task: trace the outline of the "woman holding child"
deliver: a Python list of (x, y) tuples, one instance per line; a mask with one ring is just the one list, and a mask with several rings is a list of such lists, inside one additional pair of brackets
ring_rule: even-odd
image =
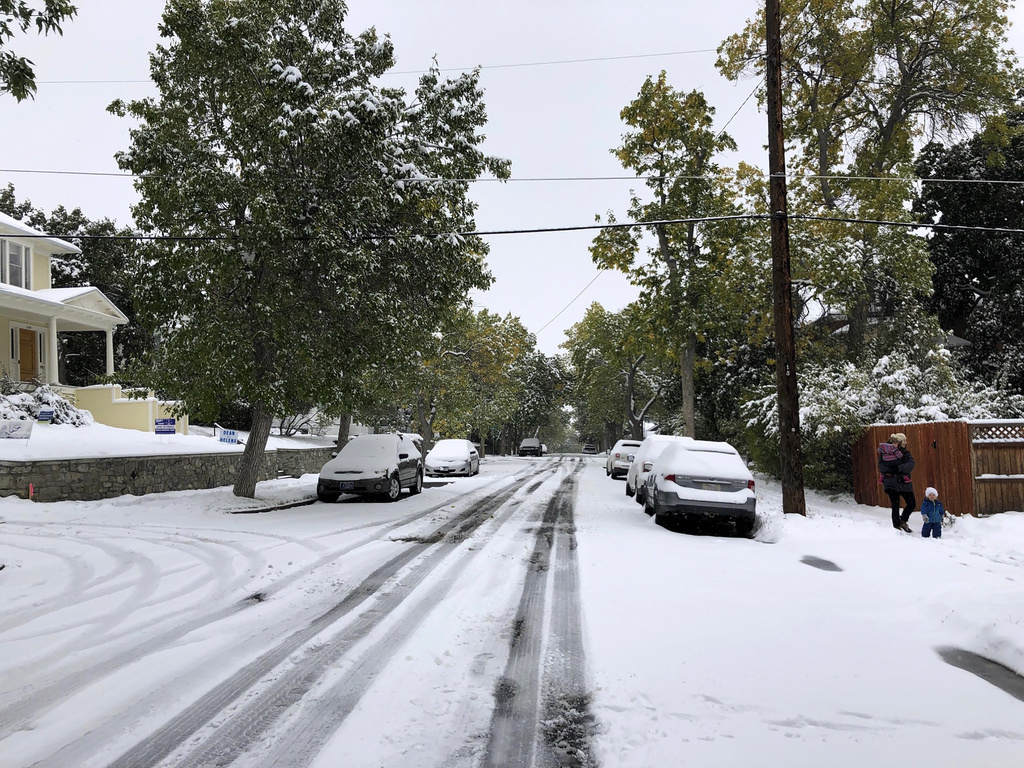
[[(908, 524), (909, 519), (916, 506), (916, 502), (911, 479), (914, 463), (913, 456), (908, 448), (906, 435), (902, 433), (892, 433), (888, 443), (880, 443), (878, 450), (878, 467), (884, 491), (891, 501), (892, 521), (894, 528), (910, 533), (912, 532)], [(901, 498), (906, 502), (901, 515), (899, 504)]]

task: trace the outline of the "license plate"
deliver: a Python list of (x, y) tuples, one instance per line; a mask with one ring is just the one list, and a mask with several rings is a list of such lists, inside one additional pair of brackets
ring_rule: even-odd
[(450, 470), (451, 469), (447, 466), (443, 466), (441, 469), (441, 471), (445, 472), (449, 472)]
[(701, 483), (701, 489), (708, 491), (717, 491), (721, 490), (722, 485), (715, 483)]
[(354, 487), (354, 482), (340, 482), (340, 490), (352, 490)]

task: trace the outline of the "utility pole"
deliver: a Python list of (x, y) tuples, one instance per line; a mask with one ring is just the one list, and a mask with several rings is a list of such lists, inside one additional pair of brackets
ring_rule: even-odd
[(766, 0), (766, 73), (769, 159), (774, 321), (781, 475), (783, 498), (783, 513), (807, 515), (803, 484), (803, 461), (801, 445), (792, 304), (784, 138), (782, 107), (782, 60), (780, 0)]

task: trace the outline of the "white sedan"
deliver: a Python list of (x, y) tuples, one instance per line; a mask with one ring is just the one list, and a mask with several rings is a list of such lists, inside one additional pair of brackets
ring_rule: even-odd
[(661, 524), (677, 521), (721, 520), (733, 522), (738, 534), (749, 535), (754, 528), (756, 501), (753, 476), (735, 448), (724, 442), (700, 441), (695, 440), (670, 444), (655, 460), (646, 480), (645, 497), (645, 511), (655, 515), (656, 521)]
[(436, 443), (428, 453), (425, 459), (425, 471), (427, 475), (432, 477), (461, 475), (466, 476), (476, 475), (479, 471), (479, 453), (471, 441), (464, 439), (442, 439)]

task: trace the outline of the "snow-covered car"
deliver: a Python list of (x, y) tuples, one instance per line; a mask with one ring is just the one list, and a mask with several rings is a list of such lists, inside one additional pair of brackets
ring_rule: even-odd
[(544, 446), (538, 438), (526, 438), (521, 441), (518, 451), (518, 456), (544, 456)]
[(596, 445), (588, 443), (583, 446), (582, 450), (582, 454), (595, 455), (600, 452)]
[(352, 439), (321, 470), (317, 487), (317, 496), (320, 501), (333, 502), (343, 493), (379, 496), (389, 501), (397, 500), (403, 488), (408, 488), (411, 495), (422, 492), (424, 471), (422, 455), (415, 444), (413, 436), (400, 434), (362, 434)]
[(641, 441), (637, 440), (623, 439), (616, 442), (612, 449), (609, 452), (605, 463), (606, 475), (614, 478), (627, 473), (631, 462), (630, 458), (641, 445)]
[(427, 454), (424, 461), (426, 474), (433, 477), (440, 476), (462, 475), (469, 476), (479, 474), (479, 453), (471, 441), (464, 439), (442, 439), (437, 442)]
[(645, 481), (654, 461), (669, 444), (676, 442), (692, 440), (692, 438), (669, 435), (659, 435), (655, 434), (644, 438), (634, 454), (627, 470), (626, 477), (625, 492), (627, 496), (635, 497), (636, 503), (644, 504), (644, 485)]
[(645, 491), (645, 511), (653, 515), (659, 524), (707, 519), (732, 521), (740, 535), (749, 535), (754, 528), (756, 501), (754, 478), (736, 449), (726, 442), (692, 440), (668, 445), (655, 460), (646, 480)]

